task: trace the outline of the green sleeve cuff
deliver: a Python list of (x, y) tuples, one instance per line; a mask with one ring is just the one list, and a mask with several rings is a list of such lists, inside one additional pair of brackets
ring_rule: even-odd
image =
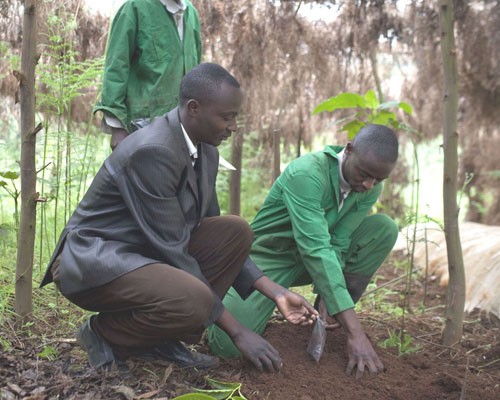
[(348, 309), (354, 308), (354, 303), (347, 289), (339, 288), (330, 294), (326, 294), (320, 293), (320, 294), (325, 302), (329, 315), (334, 315), (339, 313)]

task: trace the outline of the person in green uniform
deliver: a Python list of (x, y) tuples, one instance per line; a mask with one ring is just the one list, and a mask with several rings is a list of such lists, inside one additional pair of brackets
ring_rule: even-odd
[[(327, 313), (330, 325), (339, 324), (347, 331), (349, 360), (346, 371), (349, 376), (357, 366), (355, 376), (360, 378), (366, 367), (372, 374), (384, 370), (384, 366), (364, 332), (353, 306), (358, 301), (372, 277), (394, 246), (398, 233), (398, 228), (394, 221), (386, 215), (370, 213), (383, 188), (382, 182), (392, 172), (398, 157), (398, 138), (391, 129), (380, 125), (367, 125), (360, 130), (352, 142), (348, 142), (346, 146), (327, 146), (323, 151), (307, 154), (293, 161), (275, 182), (251, 225), (254, 235), (250, 257), (271, 280), (285, 287), (299, 286), (312, 283), (319, 298), (319, 311), (325, 318)], [(243, 300), (231, 289), (224, 299), (224, 305), (245, 327), (262, 334), (274, 309), (274, 304), (257, 292)], [(208, 334), (209, 343), (213, 353), (226, 357), (238, 357), (239, 353), (225, 333), (216, 327), (211, 327)]]
[(202, 45), (198, 13), (189, 0), (127, 0), (118, 11), (113, 20), (108, 40), (103, 79), (101, 99), (94, 108), (94, 112), (103, 111), (102, 131), (111, 134), (111, 148), (113, 149), (132, 131), (136, 129), (134, 121), (145, 120), (164, 114), (177, 106), (180, 81), (184, 75), (201, 62), (202, 54)]

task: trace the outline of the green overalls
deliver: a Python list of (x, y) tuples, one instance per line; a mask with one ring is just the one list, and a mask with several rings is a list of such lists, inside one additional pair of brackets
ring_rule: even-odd
[[(339, 210), (340, 185), (339, 180), (339, 169), (337, 153), (341, 151), (342, 147), (327, 146), (323, 151), (309, 154), (294, 160), (276, 181), (251, 225), (255, 236), (250, 256), (260, 269), (273, 281), (285, 287), (300, 286), (313, 283), (315, 292), (320, 294), (325, 301), (329, 314), (333, 315), (353, 307), (363, 292), (371, 278), (390, 252), (398, 235), (397, 225), (388, 216), (381, 214), (368, 215), (384, 187), (381, 183), (364, 193), (350, 192)], [(232, 288), (225, 297), (223, 302), (226, 308), (246, 327), (261, 335), (276, 305), (258, 291), (243, 301)], [(208, 335), (209, 344), (214, 353), (226, 357), (235, 357), (241, 355), (224, 331), (214, 325), (209, 328)]]

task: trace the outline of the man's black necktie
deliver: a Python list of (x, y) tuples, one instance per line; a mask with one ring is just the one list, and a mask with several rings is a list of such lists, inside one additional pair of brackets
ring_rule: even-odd
[(196, 175), (198, 194), (198, 196), (200, 204), (201, 204), (201, 197), (202, 197), (200, 180), (201, 172), (201, 153), (199, 150), (196, 158), (192, 157), (194, 158), (194, 163), (193, 167)]
[(192, 157), (193, 163), (193, 167), (195, 172), (198, 178), (198, 176), (200, 168), (200, 162), (198, 157)]

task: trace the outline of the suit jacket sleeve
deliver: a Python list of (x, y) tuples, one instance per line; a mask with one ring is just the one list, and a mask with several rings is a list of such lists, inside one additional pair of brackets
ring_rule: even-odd
[[(246, 299), (254, 290), (253, 285), (257, 279), (264, 275), (262, 271), (258, 268), (254, 262), (248, 257), (243, 266), (240, 273), (235, 280), (232, 286), (237, 292), (241, 298)], [(212, 192), (210, 204), (207, 210), (206, 217), (220, 216), (220, 209), (215, 188), (215, 186), (211, 188)], [(218, 163), (218, 153), (217, 155), (217, 165)]]
[(248, 257), (245, 262), (240, 273), (233, 284), (233, 288), (235, 289), (242, 299), (245, 299), (255, 290), (253, 286), (256, 280), (263, 276), (263, 273), (249, 257)]
[[(126, 205), (145, 237), (162, 261), (188, 272), (209, 285), (202, 273), (196, 259), (189, 254), (187, 250), (193, 226), (192, 221), (197, 219), (189, 215), (190, 210), (183, 209), (178, 198), (180, 187), (185, 180), (183, 175), (186, 171), (178, 157), (174, 154), (169, 154), (172, 150), (162, 146), (154, 145), (145, 145), (133, 152), (129, 157), (125, 167), (117, 173), (116, 180)], [(215, 304), (207, 325), (216, 320), (224, 310), (220, 299), (214, 294)]]

